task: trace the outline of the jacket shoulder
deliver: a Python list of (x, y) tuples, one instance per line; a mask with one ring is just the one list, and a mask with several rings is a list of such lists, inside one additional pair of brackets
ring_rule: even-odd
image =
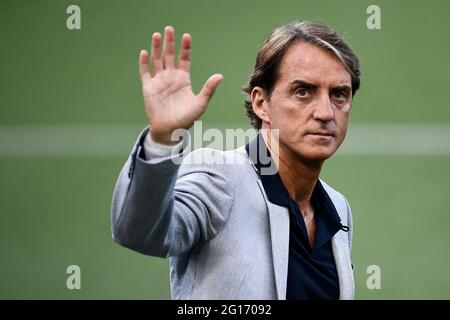
[(186, 155), (183, 160), (180, 169), (181, 171), (188, 170), (215, 170), (236, 171), (238, 165), (248, 165), (251, 163), (249, 159), (246, 155), (245, 151), (242, 147), (237, 149), (223, 151), (223, 150), (208, 148), (200, 148), (193, 151)]

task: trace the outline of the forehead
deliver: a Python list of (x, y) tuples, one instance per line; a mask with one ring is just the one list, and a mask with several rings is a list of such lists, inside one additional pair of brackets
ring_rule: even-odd
[(341, 61), (332, 53), (324, 49), (304, 41), (298, 41), (290, 46), (285, 53), (281, 62), (279, 72), (278, 81), (287, 84), (291, 81), (297, 79), (301, 79), (311, 83), (328, 86), (351, 85), (351, 76)]

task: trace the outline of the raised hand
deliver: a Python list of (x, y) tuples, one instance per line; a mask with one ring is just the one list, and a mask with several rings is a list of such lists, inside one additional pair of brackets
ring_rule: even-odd
[(208, 103), (223, 77), (221, 74), (214, 74), (205, 83), (199, 94), (195, 95), (192, 91), (190, 75), (191, 49), (191, 36), (183, 33), (177, 64), (175, 66), (175, 49), (174, 30), (171, 26), (167, 26), (164, 31), (164, 44), (161, 52), (162, 37), (160, 33), (154, 33), (152, 37), (151, 54), (152, 74), (149, 73), (148, 54), (147, 50), (141, 50), (139, 58), (139, 66), (146, 112), (151, 129), (150, 134), (154, 141), (165, 144), (174, 144), (178, 141), (171, 141), (171, 135), (174, 130), (180, 128), (189, 129), (205, 110)]

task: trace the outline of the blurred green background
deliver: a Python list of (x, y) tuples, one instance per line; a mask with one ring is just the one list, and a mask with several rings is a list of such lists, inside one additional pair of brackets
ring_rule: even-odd
[[(139, 49), (149, 47), (151, 34), (169, 24), (174, 26), (178, 39), (182, 32), (191, 32), (193, 39), (192, 80), (196, 91), (212, 73), (221, 72), (225, 78), (202, 119), (207, 126), (247, 127), (241, 89), (252, 69), (258, 45), (274, 27), (298, 18), (322, 20), (343, 34), (360, 58), (362, 69), (362, 87), (354, 100), (350, 128), (375, 127), (375, 135), (368, 141), (357, 130), (346, 141), (350, 145), (359, 138), (366, 147), (366, 152), (349, 152), (336, 155), (326, 163), (322, 177), (349, 199), (353, 211), (355, 227), (353, 253), (357, 299), (450, 299), (450, 196), (450, 152), (447, 148), (450, 135), (450, 108), (448, 100), (450, 41), (450, 1), (324, 1), (266, 1), (210, 0), (195, 1), (165, 0), (129, 1), (108, 0), (84, 1), (43, 1), (1, 0), (0, 9), (0, 299), (61, 299), (166, 299), (170, 297), (168, 264), (166, 260), (140, 255), (112, 243), (110, 229), (110, 203), (115, 180), (140, 129), (146, 125), (137, 66)], [(72, 263), (81, 267), (81, 290), (67, 290), (65, 269)], [(372, 3), (381, 7), (381, 30), (369, 30), (366, 26), (367, 8)], [(66, 9), (71, 3), (81, 7), (81, 30), (68, 30)], [(381, 269), (381, 290), (368, 290), (366, 268), (377, 264)], [(390, 143), (392, 132), (394, 141), (413, 144), (409, 153), (397, 145), (386, 151), (382, 145)], [(377, 138), (377, 130), (386, 130), (387, 139)], [(403, 134), (395, 136), (396, 128), (403, 128)], [(421, 140), (422, 134), (428, 134), (428, 140)]]

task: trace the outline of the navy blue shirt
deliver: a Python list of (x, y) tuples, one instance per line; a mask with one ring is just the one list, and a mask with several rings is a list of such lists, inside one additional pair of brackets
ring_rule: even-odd
[(339, 216), (332, 202), (321, 183), (317, 181), (311, 200), (315, 211), (314, 216), (316, 224), (316, 233), (314, 245), (310, 245), (305, 223), (299, 207), (295, 201), (291, 198), (278, 173), (274, 169), (273, 174), (262, 174), (262, 168), (274, 165), (261, 134), (260, 134), (246, 146), (247, 152), (258, 170), (264, 188), (269, 200), (273, 203), (286, 207), (289, 211), (290, 220), (289, 255), (286, 299), (320, 299), (324, 300), (339, 299), (339, 282), (330, 239), (340, 230), (345, 228), (342, 224)]

